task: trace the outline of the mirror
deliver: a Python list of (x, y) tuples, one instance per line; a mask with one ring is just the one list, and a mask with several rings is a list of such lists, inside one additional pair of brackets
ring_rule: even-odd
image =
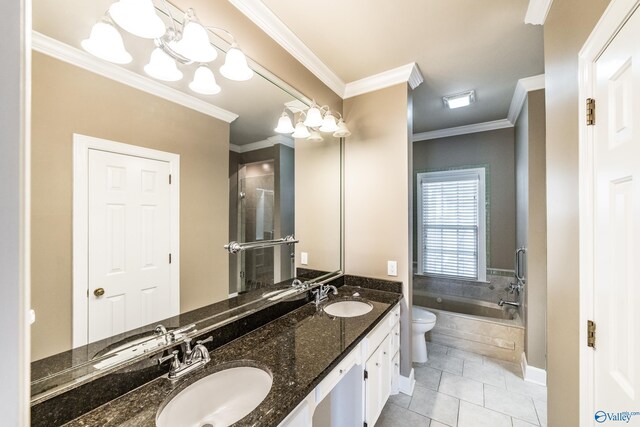
[[(34, 396), (49, 390), (45, 380), (56, 377), (55, 386), (109, 369), (140, 353), (167, 345), (167, 336), (159, 323), (179, 337), (194, 329), (211, 328), (276, 302), (296, 274), (304, 279), (341, 270), (341, 190), (342, 140), (325, 133), (323, 142), (294, 140), (273, 131), (285, 106), (295, 112), (309, 107), (310, 100), (250, 60), (255, 76), (247, 81), (230, 81), (218, 73), (230, 44), (212, 32), (209, 36), (219, 55), (211, 67), (222, 90), (214, 96), (199, 95), (187, 88), (196, 66), (179, 66), (185, 77), (181, 82), (167, 83), (151, 79), (143, 71), (155, 42), (119, 31), (134, 61), (122, 67), (97, 59), (79, 47), (112, 2), (108, 0), (33, 1), (34, 50), (32, 60), (32, 148), (31, 195), (32, 217), (32, 303), (36, 318), (32, 328), (32, 388)], [(292, 236), (300, 243), (255, 248), (230, 255), (223, 247), (229, 242), (268, 242)], [(167, 21), (170, 13), (159, 7), (158, 15)], [(182, 12), (169, 4), (175, 21)]]

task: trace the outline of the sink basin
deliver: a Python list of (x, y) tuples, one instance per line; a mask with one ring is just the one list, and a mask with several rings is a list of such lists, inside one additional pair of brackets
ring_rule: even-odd
[(272, 378), (270, 374), (261, 369), (252, 367), (237, 367), (223, 370), (210, 375), (190, 385), (170, 400), (158, 415), (156, 422), (156, 427), (222, 427), (229, 426), (243, 418), (255, 409), (264, 399), (270, 391), (272, 384)]
[(373, 307), (370, 303), (361, 301), (353, 301), (339, 301), (327, 304), (324, 308), (324, 312), (330, 315), (338, 317), (354, 317), (363, 315), (371, 311)]

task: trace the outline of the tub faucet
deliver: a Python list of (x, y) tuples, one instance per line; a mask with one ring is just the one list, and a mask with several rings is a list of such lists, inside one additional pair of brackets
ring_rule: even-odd
[(317, 289), (313, 290), (312, 292), (315, 296), (315, 303), (317, 307), (320, 303), (328, 298), (328, 294), (331, 289), (333, 295), (337, 295), (338, 291), (336, 287), (332, 285), (319, 285), (321, 286)]
[(505, 305), (505, 304), (511, 306), (515, 307), (519, 307), (520, 305), (520, 303), (516, 302), (512, 302), (506, 301), (501, 298), (498, 304), (501, 307)]

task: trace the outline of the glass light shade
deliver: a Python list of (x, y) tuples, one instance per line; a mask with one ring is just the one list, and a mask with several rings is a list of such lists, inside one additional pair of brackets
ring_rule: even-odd
[(120, 0), (110, 6), (108, 14), (112, 17), (116, 24), (128, 32), (139, 37), (153, 39), (162, 37), (166, 31), (166, 27), (161, 19), (156, 13), (152, 0)]
[(292, 135), (293, 138), (304, 139), (309, 137), (310, 133), (308, 129), (303, 123), (302, 121), (298, 121), (295, 127), (295, 131)]
[(308, 127), (318, 127), (322, 126), (323, 122), (322, 115), (319, 108), (314, 105), (308, 110), (306, 114), (306, 118), (303, 124)]
[(228, 79), (236, 81), (245, 81), (251, 79), (254, 73), (248, 66), (246, 57), (242, 51), (236, 47), (232, 47), (226, 54), (225, 63), (220, 69), (221, 74)]
[(334, 132), (338, 130), (338, 126), (336, 122), (336, 120), (332, 113), (329, 110), (324, 116), (322, 125), (319, 129), (320, 131), (325, 132)]
[(294, 128), (291, 121), (289, 115), (285, 112), (284, 111), (279, 119), (277, 127), (274, 130), (275, 132), (289, 134), (293, 133), (295, 129)]
[(340, 119), (337, 125), (338, 129), (333, 133), (333, 136), (338, 138), (343, 137), (349, 137), (351, 134), (350, 130), (347, 127), (343, 119)]
[(118, 64), (127, 64), (132, 61), (132, 57), (125, 49), (122, 37), (116, 28), (111, 24), (104, 22), (98, 22), (92, 28), (89, 38), (82, 41), (81, 46), (88, 52), (101, 59)]
[(152, 77), (164, 81), (177, 81), (183, 78), (183, 74), (177, 67), (175, 60), (159, 48), (155, 48), (152, 52), (149, 63), (144, 66), (144, 71)]
[(174, 43), (170, 43), (170, 47), (177, 53), (186, 58), (194, 62), (205, 63), (213, 61), (217, 56), (217, 51), (211, 44), (207, 31), (200, 23), (194, 20), (187, 20), (182, 31), (182, 36), (180, 40)]
[(213, 73), (208, 67), (201, 65), (195, 70), (193, 81), (189, 84), (189, 88), (193, 91), (200, 94), (207, 95), (214, 95), (220, 92), (221, 90), (220, 86), (216, 83), (215, 77)]
[(310, 136), (306, 139), (313, 142), (321, 142), (325, 139), (322, 136), (318, 131), (313, 130), (310, 132)]

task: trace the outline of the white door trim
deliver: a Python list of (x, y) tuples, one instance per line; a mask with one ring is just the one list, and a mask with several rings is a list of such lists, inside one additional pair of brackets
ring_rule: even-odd
[(168, 162), (172, 180), (170, 192), (171, 233), (170, 242), (172, 261), (170, 266), (171, 276), (170, 282), (172, 311), (178, 313), (180, 305), (180, 174), (180, 155), (111, 141), (78, 134), (73, 134), (73, 141), (73, 247), (73, 273), (72, 336), (74, 348), (82, 345), (86, 345), (88, 341), (88, 236), (88, 167), (89, 149), (98, 150)]
[[(595, 81), (594, 77), (595, 63), (621, 28), (640, 5), (640, 0), (612, 0), (579, 53), (579, 170), (580, 276), (580, 331), (579, 348), (580, 410), (580, 426), (594, 426), (594, 353), (586, 344), (587, 336), (587, 321), (594, 318), (594, 270), (593, 266), (594, 236), (594, 180), (595, 176), (593, 163), (594, 159), (594, 130), (586, 125), (586, 99), (595, 97)], [(596, 124), (598, 119), (596, 114)]]

